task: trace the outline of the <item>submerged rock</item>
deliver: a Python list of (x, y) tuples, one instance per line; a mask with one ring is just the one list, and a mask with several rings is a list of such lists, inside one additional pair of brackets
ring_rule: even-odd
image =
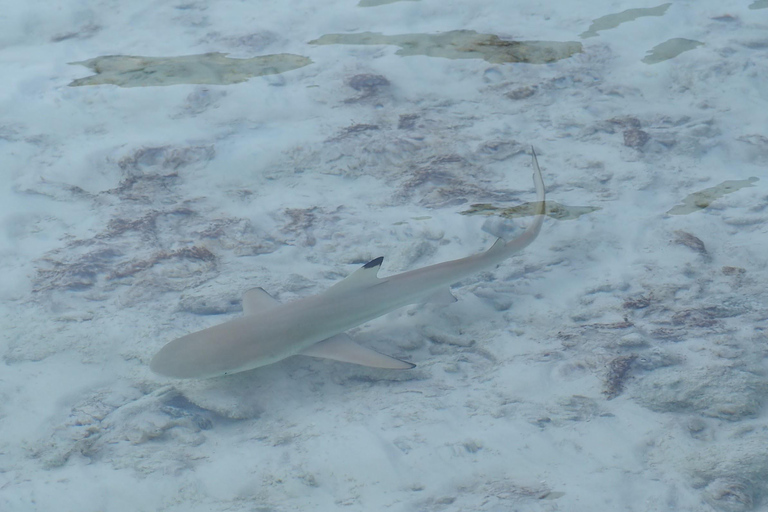
[[(532, 216), (535, 215), (536, 202), (527, 202), (517, 206), (505, 208), (495, 206), (491, 204), (472, 204), (468, 210), (460, 212), (463, 215), (472, 215), (495, 216), (509, 219)], [(569, 220), (576, 219), (583, 215), (591, 213), (600, 210), (600, 207), (582, 206), (571, 206), (565, 205), (552, 201), (547, 201), (546, 208), (546, 215), (557, 220)]]
[(184, 84), (208, 84), (225, 85), (243, 82), (253, 77), (283, 73), (306, 66), (312, 63), (311, 59), (299, 55), (287, 54), (265, 55), (247, 59), (236, 59), (227, 57), (225, 53), (207, 53), (207, 54), (167, 57), (150, 57), (115, 55), (102, 56), (84, 61), (69, 63), (86, 66), (94, 71), (96, 75), (75, 80), (68, 85), (72, 87), (90, 85), (111, 84), (126, 87), (162, 86)]
[(755, 176), (744, 180), (727, 180), (715, 186), (690, 194), (684, 199), (682, 204), (677, 205), (668, 211), (667, 214), (674, 215), (682, 215), (691, 213), (701, 210), (710, 206), (712, 202), (730, 193), (736, 192), (742, 188), (755, 186), (753, 184), (759, 180)]
[(698, 41), (682, 38), (672, 38), (656, 46), (647, 52), (649, 54), (641, 60), (647, 64), (654, 64), (677, 57), (680, 54), (693, 49), (704, 44)]
[(624, 23), (629, 22), (641, 17), (654, 16), (663, 16), (672, 3), (666, 3), (664, 4), (650, 8), (642, 8), (628, 9), (618, 13), (611, 14), (595, 19), (590, 26), (588, 30), (578, 36), (582, 38), (597, 37), (599, 31), (615, 28)]
[(471, 30), (455, 30), (436, 34), (409, 34), (387, 35), (369, 32), (350, 34), (327, 34), (309, 43), (318, 45), (339, 44), (362, 45), (395, 45), (400, 47), (396, 54), (402, 56), (420, 55), (453, 59), (482, 59), (492, 63), (508, 63), (517, 62), (539, 64), (554, 62), (582, 52), (582, 43), (571, 41), (566, 42), (548, 41), (520, 41), (504, 40), (493, 34), (481, 34)]

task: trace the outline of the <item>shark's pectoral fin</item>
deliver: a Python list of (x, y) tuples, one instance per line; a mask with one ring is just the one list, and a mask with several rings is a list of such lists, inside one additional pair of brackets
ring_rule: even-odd
[(355, 342), (346, 334), (342, 333), (317, 343), (298, 353), (302, 355), (329, 359), (371, 367), (391, 369), (411, 369), (417, 365), (385, 355), (364, 347)]
[(452, 294), (448, 288), (440, 290), (435, 293), (427, 298), (424, 302), (435, 304), (449, 304), (453, 303), (457, 301), (456, 297)]
[(258, 287), (246, 291), (243, 296), (242, 303), (244, 314), (249, 315), (272, 308), (280, 304), (280, 303), (262, 288)]

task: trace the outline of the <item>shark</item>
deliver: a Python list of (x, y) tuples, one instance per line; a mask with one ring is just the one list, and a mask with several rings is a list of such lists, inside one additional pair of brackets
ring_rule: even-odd
[(412, 369), (414, 364), (378, 352), (356, 343), (346, 331), (404, 306), (426, 302), (449, 304), (457, 300), (450, 291), (450, 286), (484, 269), (494, 267), (529, 245), (537, 238), (543, 223), (546, 209), (544, 184), (535, 151), (531, 147), (533, 176), (537, 198), (534, 218), (522, 234), (509, 241), (500, 238), (486, 251), (459, 259), (448, 261), (382, 278), (378, 276), (384, 257), (375, 258), (323, 292), (282, 304), (262, 288), (254, 288), (245, 292), (242, 300), (243, 316), (181, 337), (166, 344), (150, 361), (150, 369), (161, 376), (184, 379), (201, 379), (233, 374), (272, 364), (295, 355), (311, 356), (372, 367), (397, 370)]

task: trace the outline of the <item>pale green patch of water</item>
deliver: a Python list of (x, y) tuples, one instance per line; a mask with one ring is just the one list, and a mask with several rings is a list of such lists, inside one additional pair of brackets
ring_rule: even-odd
[(552, 62), (566, 58), (582, 51), (582, 44), (577, 42), (533, 41), (518, 41), (504, 40), (493, 34), (482, 34), (469, 30), (458, 30), (434, 34), (412, 34), (386, 35), (368, 32), (351, 34), (327, 34), (309, 43), (319, 45), (336, 44), (359, 45), (395, 45), (400, 47), (396, 54), (402, 56), (420, 55), (453, 59), (483, 59), (492, 63), (507, 63), (518, 62), (540, 64)]
[(753, 187), (755, 182), (759, 180), (756, 176), (743, 180), (728, 180), (714, 187), (708, 188), (698, 192), (692, 193), (683, 200), (683, 204), (677, 205), (668, 211), (667, 213), (671, 215), (680, 215), (689, 214), (706, 208), (710, 206), (712, 202), (730, 193), (732, 193), (746, 187)]
[(68, 85), (77, 86), (110, 84), (126, 87), (164, 86), (183, 84), (206, 84), (225, 85), (243, 82), (252, 77), (277, 74), (303, 67), (312, 63), (311, 59), (299, 55), (287, 54), (268, 55), (245, 59), (228, 58), (225, 53), (210, 53), (206, 54), (171, 57), (149, 57), (114, 55), (97, 57), (86, 61), (69, 63), (75, 65), (83, 65), (94, 71), (96, 75), (75, 80)]
[(768, 0), (757, 0), (750, 4), (748, 8), (752, 10), (763, 9), (768, 8)]
[(419, 0), (360, 0), (357, 7), (370, 7), (384, 5), (398, 2), (403, 1), (421, 1)]
[(698, 41), (681, 38), (673, 38), (658, 45), (648, 51), (648, 55), (642, 59), (642, 63), (653, 64), (665, 61), (676, 57), (682, 53), (693, 49), (704, 44)]
[(594, 20), (587, 31), (580, 34), (581, 38), (597, 37), (599, 31), (615, 28), (624, 23), (629, 22), (641, 17), (654, 16), (663, 16), (672, 3), (667, 3), (651, 8), (642, 8), (630, 9), (617, 13), (607, 15)]
[[(490, 204), (474, 204), (469, 209), (459, 213), (463, 215), (472, 215), (497, 216), (510, 219), (535, 215), (536, 202), (528, 202), (517, 206), (505, 208), (497, 207)], [(571, 206), (563, 205), (553, 201), (546, 201), (546, 215), (557, 220), (572, 220), (584, 215), (600, 210), (601, 208), (597, 207), (583, 206)]]
[[(416, 217), (411, 217), (411, 220), (419, 221), (423, 221), (432, 219), (432, 217), (430, 216), (420, 216)], [(406, 221), (398, 221), (400, 222), (396, 222), (392, 225), (404, 225), (409, 223)]]

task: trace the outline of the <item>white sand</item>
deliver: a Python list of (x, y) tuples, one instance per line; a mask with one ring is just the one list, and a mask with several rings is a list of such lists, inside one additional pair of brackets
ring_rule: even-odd
[[(745, 511), (768, 508), (768, 368), (767, 307), (768, 113), (768, 12), (760, 2), (676, 2), (661, 16), (641, 17), (581, 40), (579, 36), (599, 17), (658, 4), (422, 0), (358, 8), (355, 2), (42, 2), (7, 4), (0, 15), (0, 301), (0, 355), (0, 511), (276, 511), (295, 510), (496, 511), (500, 510)], [(533, 144), (539, 154), (550, 199), (563, 205), (601, 208), (572, 220), (547, 220), (539, 240), (519, 256), (454, 288), (457, 304), (407, 307), (351, 332), (360, 343), (419, 365), (410, 372), (390, 372), (301, 357), (231, 377), (197, 382), (170, 381), (151, 374), (147, 362), (166, 341), (240, 314), (240, 295), (258, 285), (285, 301), (323, 290), (375, 256), (385, 256), (382, 276), (484, 251), (494, 240), (483, 217), (459, 215), (475, 202), (509, 207), (534, 199), (527, 148)], [(228, 85), (176, 85), (164, 87), (67, 86), (92, 72), (73, 63), (107, 55), (170, 57), (213, 52), (240, 59), (285, 52), (310, 58), (313, 65)], [(581, 41), (584, 52), (550, 64), (492, 63), (482, 60), (396, 55), (397, 46), (309, 45), (310, 40), (336, 33), (432, 34), (464, 29), (521, 41)], [(750, 176), (753, 181), (684, 215), (665, 214), (691, 194)], [(652, 48), (676, 37), (704, 44), (655, 65), (641, 61)]]

